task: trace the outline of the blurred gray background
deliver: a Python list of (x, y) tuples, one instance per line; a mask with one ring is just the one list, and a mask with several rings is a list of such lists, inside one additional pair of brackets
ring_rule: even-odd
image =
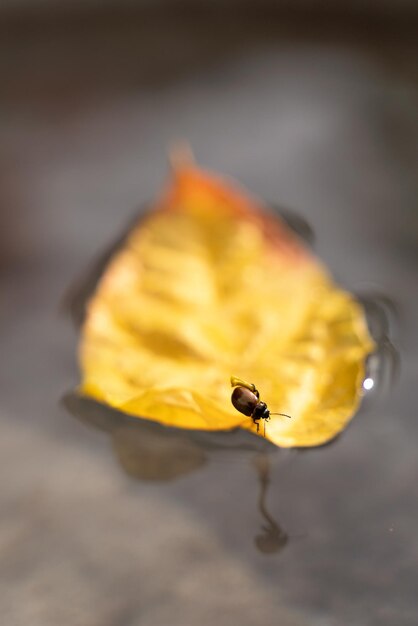
[[(11, 626), (154, 626), (189, 624), (310, 626), (415, 625), (418, 621), (417, 377), (418, 373), (418, 253), (417, 168), (418, 162), (417, 3), (412, 1), (268, 2), (65, 2), (6, 0), (0, 8), (0, 606), (1, 623)], [(303, 215), (315, 230), (317, 251), (341, 283), (354, 290), (385, 293), (397, 303), (400, 316), (391, 333), (402, 354), (400, 381), (387, 395), (376, 394), (335, 445), (307, 452), (279, 452), (274, 458), (268, 501), (270, 511), (291, 536), (288, 545), (278, 554), (263, 556), (252, 542), (262, 522), (257, 506), (258, 480), (249, 454), (214, 453), (204, 467), (174, 482), (154, 484), (127, 477), (113, 455), (110, 437), (73, 419), (60, 404), (60, 397), (77, 384), (76, 333), (59, 309), (65, 289), (124, 228), (138, 206), (153, 196), (166, 178), (166, 150), (177, 137), (189, 140), (201, 165), (238, 178), (252, 192)]]

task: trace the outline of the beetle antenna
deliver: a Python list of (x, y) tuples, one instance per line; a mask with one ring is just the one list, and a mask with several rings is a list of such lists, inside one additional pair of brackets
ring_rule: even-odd
[(270, 412), (270, 415), (277, 415), (284, 416), (290, 419), (291, 419), (291, 416), (287, 414), (279, 413), (274, 413)]

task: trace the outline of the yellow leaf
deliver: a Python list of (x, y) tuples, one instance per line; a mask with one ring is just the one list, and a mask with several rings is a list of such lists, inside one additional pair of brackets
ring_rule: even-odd
[[(128, 414), (154, 420), (166, 425), (189, 429), (224, 430), (240, 427), (256, 432), (255, 424), (231, 405), (230, 376), (234, 375), (255, 384), (271, 411), (290, 414), (292, 419), (274, 415), (266, 425), (266, 437), (278, 446), (312, 446), (325, 443), (343, 430), (358, 407), (361, 398), (365, 356), (374, 349), (361, 307), (352, 296), (335, 285), (323, 266), (285, 225), (258, 202), (233, 185), (190, 166), (181, 166), (175, 170), (171, 183), (152, 209), (132, 230), (123, 248), (112, 258), (88, 306), (80, 348), (82, 377), (81, 392)], [(263, 424), (258, 435), (265, 434)]]

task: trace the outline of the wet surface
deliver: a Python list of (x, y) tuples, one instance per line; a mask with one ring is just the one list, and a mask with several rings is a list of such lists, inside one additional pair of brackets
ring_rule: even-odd
[[(196, 19), (196, 23), (123, 21), (55, 26), (51, 28), (9, 32), (1, 41), (2, 111), (0, 116), (2, 185), (1, 195), (0, 530), (1, 615), (5, 624), (149, 626), (186, 624), (375, 625), (416, 625), (418, 608), (417, 392), (418, 344), (416, 165), (418, 91), (412, 39), (401, 32), (338, 32), (338, 24), (310, 32), (310, 28), (235, 21), (233, 30), (220, 22)], [(134, 207), (152, 197), (165, 171), (164, 152), (173, 137), (188, 137), (201, 163), (238, 178), (251, 190), (302, 217), (315, 234), (315, 248), (343, 285), (369, 298), (368, 308), (385, 357), (370, 362), (370, 377), (376, 382), (349, 428), (331, 445), (309, 451), (254, 450), (242, 441), (191, 441), (174, 434), (162, 442), (157, 432), (100, 412), (75, 420), (60, 400), (77, 385), (76, 332), (58, 307), (69, 284), (114, 240), (135, 213)]]

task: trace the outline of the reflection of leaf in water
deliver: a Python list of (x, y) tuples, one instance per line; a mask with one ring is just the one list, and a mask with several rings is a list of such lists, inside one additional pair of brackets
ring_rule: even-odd
[(63, 399), (63, 403), (73, 416), (94, 427), (109, 433), (112, 439), (113, 449), (122, 468), (132, 477), (145, 480), (169, 480), (191, 472), (202, 466), (207, 460), (203, 449), (191, 439), (184, 436), (187, 431), (166, 428), (158, 424), (124, 415), (91, 399), (82, 397), (74, 393), (69, 393)]
[(204, 465), (206, 459), (202, 449), (184, 436), (166, 438), (156, 433), (149, 432), (145, 434), (131, 427), (122, 427), (116, 429), (113, 434), (113, 446), (117, 457), (124, 470), (133, 477), (148, 480), (167, 480), (193, 471)]
[(210, 432), (170, 428), (155, 422), (125, 415), (92, 399), (80, 396), (74, 392), (63, 397), (63, 403), (72, 415), (90, 426), (106, 432), (111, 436), (114, 450), (118, 460), (124, 470), (133, 477), (145, 480), (170, 480), (198, 469), (206, 462), (208, 453), (214, 450), (227, 450), (231, 452), (257, 452), (273, 448), (272, 444), (255, 436), (251, 433), (237, 429), (231, 432)]
[(89, 305), (81, 342), (82, 393), (131, 415), (185, 429), (226, 430), (238, 427), (255, 431), (255, 424), (234, 409), (230, 402), (229, 376), (233, 374), (255, 383), (271, 411), (291, 413), (291, 421), (274, 415), (267, 428), (266, 437), (277, 445), (288, 447), (324, 444), (344, 429), (360, 403), (365, 358), (372, 348), (361, 307), (351, 296), (334, 285), (324, 268), (286, 226), (241, 192), (193, 168), (187, 167), (176, 171), (172, 184), (150, 213), (131, 232), (122, 248), (112, 257)]

